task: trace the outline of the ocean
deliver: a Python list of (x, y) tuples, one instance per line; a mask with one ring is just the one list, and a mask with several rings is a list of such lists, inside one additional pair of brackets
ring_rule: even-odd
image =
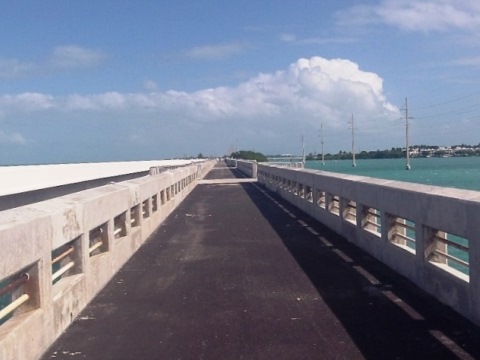
[(352, 160), (325, 161), (324, 165), (319, 161), (306, 161), (305, 168), (348, 174), (417, 183), (462, 189), (466, 189), (480, 191), (480, 157), (449, 157), (445, 158), (416, 158), (410, 159), (411, 169), (406, 171), (406, 163), (405, 159), (378, 159), (356, 160), (356, 167), (352, 166)]
[[(334, 172), (338, 173), (349, 174), (416, 183), (461, 189), (480, 191), (480, 157), (449, 157), (445, 158), (416, 158), (410, 159), (411, 170), (406, 170), (406, 159), (378, 159), (356, 160), (356, 167), (352, 167), (352, 160), (326, 161), (324, 165), (319, 161), (307, 161), (304, 168)], [(461, 260), (469, 262), (469, 254), (450, 246), (448, 246), (448, 253)], [(468, 240), (451, 234), (446, 234), (449, 240), (453, 241), (468, 247)], [(449, 265), (465, 274), (469, 274), (468, 267), (463, 266), (449, 260)], [(414, 237), (413, 232), (409, 236)]]

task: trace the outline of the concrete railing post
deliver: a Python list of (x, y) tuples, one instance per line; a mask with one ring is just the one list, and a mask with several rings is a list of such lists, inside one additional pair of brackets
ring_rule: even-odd
[[(328, 227), (375, 257), (469, 319), (480, 325), (480, 223), (477, 218), (480, 211), (480, 197), (476, 191), (443, 188), (378, 179), (292, 168), (281, 167), (273, 164), (258, 164), (259, 182)], [(313, 189), (313, 201), (306, 193)], [(459, 249), (460, 253), (450, 252), (451, 248)], [(346, 207), (352, 211), (345, 212)]]

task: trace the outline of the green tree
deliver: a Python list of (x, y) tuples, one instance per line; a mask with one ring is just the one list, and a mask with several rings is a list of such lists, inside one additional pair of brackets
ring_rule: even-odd
[(255, 160), (258, 162), (266, 162), (268, 161), (267, 157), (263, 154), (258, 152), (242, 150), (240, 151), (234, 152), (230, 155), (231, 157), (236, 159), (251, 160)]

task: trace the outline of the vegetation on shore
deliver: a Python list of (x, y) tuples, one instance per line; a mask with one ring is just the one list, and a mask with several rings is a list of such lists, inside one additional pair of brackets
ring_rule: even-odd
[(230, 157), (236, 159), (251, 160), (255, 160), (258, 162), (266, 162), (268, 161), (267, 156), (261, 153), (252, 151), (244, 150), (243, 150), (231, 153)]
[[(455, 157), (476, 156), (480, 156), (480, 145), (467, 145), (463, 144), (446, 147), (427, 145), (418, 145), (410, 147), (409, 157)], [(405, 158), (405, 148), (393, 147), (391, 149), (371, 151), (362, 151), (355, 154), (356, 159), (376, 159), (399, 158)], [(332, 154), (328, 153), (324, 155), (325, 160), (344, 160), (353, 158), (351, 152), (340, 151), (336, 154)], [(321, 160), (322, 156), (321, 154), (313, 154), (311, 153), (306, 156), (306, 160)]]
[[(480, 145), (470, 145), (462, 144), (445, 147), (434, 145), (417, 145), (411, 146), (409, 154), (411, 158), (420, 157), (453, 157), (480, 156)], [(384, 159), (405, 158), (405, 148), (397, 147), (392, 147), (391, 149), (368, 151), (360, 151), (355, 154), (356, 159)], [(269, 158), (283, 158), (287, 159), (291, 156), (285, 154), (279, 155), (264, 155), (263, 153), (247, 150), (241, 150), (231, 153), (230, 157), (235, 159), (252, 160), (259, 162), (267, 162)], [(345, 160), (352, 159), (352, 152), (340, 151), (336, 154), (327, 153), (323, 156), (325, 160)], [(310, 153), (306, 156), (306, 160), (321, 160), (323, 155)]]

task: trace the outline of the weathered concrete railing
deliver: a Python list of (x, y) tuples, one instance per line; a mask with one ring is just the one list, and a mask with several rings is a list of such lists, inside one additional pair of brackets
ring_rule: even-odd
[[(232, 167), (236, 168), (245, 175), (252, 178), (257, 178), (258, 168), (257, 161), (246, 160), (232, 159), (227, 159), (227, 164)], [(301, 162), (277, 162), (273, 163), (267, 163), (277, 167), (300, 168), (304, 168), (304, 164)]]
[(480, 192), (454, 189), (308, 170), (283, 168), (270, 165), (258, 164), (258, 181), (339, 234), (377, 258), (474, 322), (480, 323)]
[(278, 167), (282, 167), (297, 168), (303, 168), (304, 166), (303, 162), (301, 162), (295, 161), (297, 162), (290, 161), (286, 161), (282, 162), (276, 161), (278, 162), (271, 162), (270, 164)]
[(62, 164), (48, 165), (6, 166), (0, 166), (0, 211), (33, 203), (96, 187), (102, 186), (112, 182), (119, 182), (141, 177), (150, 174), (154, 171), (158, 172), (192, 164), (202, 160), (165, 160), (93, 163)]
[(87, 190), (45, 201), (0, 212), (0, 360), (33, 360), (38, 358), (150, 235), (173, 209), (183, 200), (196, 184), (214, 165), (214, 161), (207, 161), (123, 182)]
[(227, 159), (226, 161), (229, 167), (230, 166), (235, 167), (241, 172), (245, 175), (251, 178), (256, 178), (257, 176), (257, 166), (258, 166), (256, 161), (245, 160), (235, 159)]

